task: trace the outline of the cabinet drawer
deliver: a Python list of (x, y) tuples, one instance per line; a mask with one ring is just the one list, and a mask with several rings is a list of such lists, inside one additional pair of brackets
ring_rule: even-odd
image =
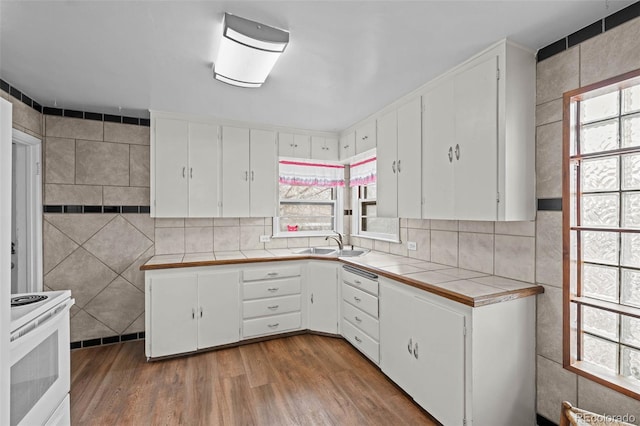
[(292, 277), (294, 278), (289, 278), (256, 282), (244, 283), (243, 288), (243, 299), (246, 300), (263, 298), (296, 294), (300, 293), (301, 286), (300, 277)]
[(243, 320), (243, 336), (244, 338), (267, 334), (280, 333), (285, 331), (299, 329), (301, 325), (301, 313), (297, 312), (271, 316), (262, 318)]
[(374, 340), (363, 332), (344, 319), (342, 320), (342, 335), (355, 347), (363, 353), (374, 362), (377, 364), (379, 363), (379, 343)]
[(299, 311), (301, 306), (301, 295), (293, 295), (291, 296), (277, 297), (265, 299), (252, 300), (243, 302), (243, 319), (252, 318), (285, 313)]
[(343, 281), (353, 286), (361, 289), (367, 292), (377, 296), (378, 294), (378, 282), (374, 280), (366, 278), (343, 269), (342, 273), (342, 277)]
[(374, 339), (374, 340), (379, 341), (379, 321), (371, 316), (350, 304), (344, 301), (342, 303), (342, 310), (343, 318), (348, 321)]
[(378, 298), (370, 294), (344, 283), (342, 285), (342, 294), (343, 300), (351, 304), (368, 313), (378, 319)]
[(301, 275), (301, 269), (299, 265), (287, 266), (279, 265), (271, 268), (250, 269), (243, 271), (243, 281), (253, 281), (271, 279), (299, 276)]

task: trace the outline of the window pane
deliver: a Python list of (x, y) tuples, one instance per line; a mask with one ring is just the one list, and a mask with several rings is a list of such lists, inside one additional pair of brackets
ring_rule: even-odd
[(633, 193), (626, 193), (622, 194), (623, 204), (623, 215), (622, 219), (623, 221), (622, 226), (626, 228), (640, 228), (640, 192), (635, 192)]
[(394, 218), (362, 218), (362, 231), (376, 233), (396, 235), (398, 230), (397, 231), (398, 220)]
[(618, 290), (618, 268), (587, 264), (583, 265), (583, 295), (586, 296), (617, 303), (619, 299)]
[(640, 351), (624, 346), (622, 347), (621, 362), (622, 362), (621, 369), (621, 374), (625, 376), (636, 380), (640, 380)]
[(281, 232), (292, 232), (329, 230), (333, 230), (333, 219), (330, 217), (303, 217), (305, 218), (297, 217), (281, 217), (279, 223)]
[(622, 329), (621, 342), (627, 344), (635, 346), (640, 348), (640, 319), (622, 315)]
[(580, 143), (581, 149), (581, 153), (589, 153), (616, 149), (619, 147), (618, 138), (618, 119), (583, 126), (581, 129)]
[(619, 200), (618, 193), (613, 194), (598, 194), (584, 195), (582, 198), (582, 223), (584, 226), (603, 227), (618, 227), (619, 217)]
[(612, 117), (618, 115), (618, 91), (610, 93), (585, 100), (580, 103), (580, 121), (581, 123), (594, 121)]
[(619, 188), (618, 163), (618, 157), (611, 158), (588, 160), (583, 161), (581, 166), (582, 186), (583, 192), (602, 191), (617, 191)]
[(623, 113), (628, 113), (640, 110), (640, 84), (632, 87), (622, 90), (623, 99), (622, 103), (623, 107)]
[(333, 216), (333, 205), (321, 204), (286, 204), (282, 203), (280, 207), (280, 216), (329, 216), (329, 217)]
[(622, 276), (621, 303), (627, 305), (638, 307), (640, 308), (640, 271), (622, 269)]
[(280, 184), (279, 188), (281, 200), (333, 200), (333, 188), (329, 187), (299, 186)]
[(586, 334), (583, 334), (583, 360), (594, 364), (604, 368), (612, 372), (617, 373), (617, 353), (618, 345), (614, 343)]
[(633, 154), (629, 155), (622, 156), (622, 189), (627, 190), (640, 189), (640, 154)]
[(626, 266), (636, 267), (640, 267), (640, 234), (623, 233), (621, 236), (622, 238), (622, 242), (621, 265)]
[(629, 147), (636, 146), (640, 145), (640, 113), (635, 115), (622, 118), (622, 147)]
[(582, 235), (583, 257), (584, 261), (596, 263), (600, 263), (614, 265), (618, 265), (618, 234), (611, 232), (602, 232), (584, 231)]
[(371, 185), (364, 186), (363, 189), (363, 198), (368, 199), (373, 199), (377, 198), (377, 188), (376, 184), (369, 184)]
[(618, 325), (619, 315), (614, 313), (591, 307), (583, 306), (582, 311), (583, 326), (584, 330), (593, 334), (610, 339), (611, 340), (618, 341)]
[(374, 217), (376, 216), (377, 210), (376, 201), (373, 201), (369, 202), (362, 202), (361, 205), (362, 206), (361, 211), (361, 216)]

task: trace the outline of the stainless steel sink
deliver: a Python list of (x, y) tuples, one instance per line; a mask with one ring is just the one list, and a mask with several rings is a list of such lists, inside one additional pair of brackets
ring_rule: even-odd
[(350, 250), (352, 249), (344, 249), (342, 250), (338, 250), (336, 253), (338, 257), (353, 257), (360, 256), (365, 254), (370, 250), (364, 250), (356, 249)]
[(311, 248), (306, 248), (296, 252), (298, 254), (307, 254), (324, 255), (328, 255), (336, 253), (338, 251), (334, 248), (309, 247)]

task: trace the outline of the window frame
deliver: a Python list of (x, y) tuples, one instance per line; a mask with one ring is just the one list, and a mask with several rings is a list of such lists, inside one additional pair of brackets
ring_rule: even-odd
[[(284, 238), (307, 237), (321, 237), (335, 235), (336, 232), (343, 233), (344, 199), (344, 187), (337, 186), (332, 188), (335, 192), (335, 197), (332, 201), (318, 200), (286, 200), (286, 204), (319, 204), (328, 205), (333, 204), (334, 208), (333, 230), (305, 231), (280, 231), (280, 215), (274, 216), (272, 222), (273, 229), (272, 234), (272, 238)], [(278, 215), (280, 212), (280, 207), (283, 200), (279, 196), (280, 192), (279, 190), (281, 183), (278, 183)]]
[(362, 229), (362, 204), (375, 202), (377, 206), (377, 198), (360, 198), (361, 188), (364, 188), (368, 185), (360, 185), (351, 187), (352, 197), (352, 230), (351, 235), (356, 237), (396, 243), (400, 243), (400, 222), (399, 218), (388, 218), (391, 219), (396, 219), (397, 223), (395, 228), (396, 232), (393, 234), (380, 233), (364, 231)]
[[(580, 322), (579, 309), (572, 313), (575, 307), (587, 306), (640, 319), (640, 308), (633, 308), (619, 303), (607, 302), (578, 295), (582, 289), (581, 265), (573, 266), (581, 256), (578, 252), (575, 259), (572, 256), (571, 230), (583, 231), (593, 229), (599, 231), (610, 228), (575, 226), (572, 222), (571, 211), (572, 193), (577, 192), (577, 198), (582, 194), (571, 187), (572, 161), (576, 160), (581, 161), (582, 157), (592, 158), (587, 154), (571, 155), (571, 142), (573, 134), (578, 131), (574, 126), (580, 126), (579, 119), (575, 120), (578, 110), (572, 106), (577, 102), (640, 84), (640, 70), (635, 70), (612, 78), (564, 93), (563, 98), (562, 193), (562, 233), (563, 255), (563, 325), (563, 367), (568, 370), (637, 400), (640, 400), (640, 384), (621, 375), (607, 371), (593, 364), (579, 360), (581, 348), (581, 338), (577, 331), (583, 327), (574, 325), (572, 321)], [(620, 148), (612, 151), (606, 151), (605, 157), (620, 156), (628, 152), (640, 152), (638, 148)], [(620, 224), (619, 228), (614, 228), (618, 236), (628, 232), (640, 232), (640, 228), (631, 230), (624, 228)], [(575, 281), (576, 293), (572, 290), (572, 281)], [(621, 117), (622, 112), (620, 110), (617, 118)]]

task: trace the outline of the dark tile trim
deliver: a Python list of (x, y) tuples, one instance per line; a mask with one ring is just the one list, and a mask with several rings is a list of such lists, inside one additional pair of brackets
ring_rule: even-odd
[(133, 213), (150, 214), (150, 206), (128, 206), (130, 205), (114, 206), (88, 205), (43, 205), (43, 213), (74, 213), (78, 214), (113, 213)]
[(133, 333), (117, 336), (112, 336), (81, 341), (73, 342), (70, 343), (70, 348), (71, 350), (90, 347), (106, 345), (128, 341), (139, 340), (145, 339), (145, 332), (139, 332), (137, 333)]
[(60, 116), (85, 119), (120, 123), (150, 127), (150, 119), (134, 117), (113, 115), (66, 109), (62, 109), (54, 107), (43, 106), (4, 80), (0, 79), (0, 90), (5, 92), (18, 99), (30, 107), (45, 115)]
[(635, 2), (629, 6), (609, 16), (604, 19), (605, 23), (604, 27), (604, 31), (607, 31), (630, 20), (640, 16), (640, 2)]
[(540, 62), (571, 47), (609, 30), (632, 19), (640, 16), (640, 2), (636, 2), (617, 12), (595, 22), (558, 41), (552, 43), (538, 50), (537, 55), (537, 61)]
[(558, 426), (557, 424), (540, 415), (541, 414), (536, 414), (536, 422), (538, 426)]
[(545, 199), (539, 198), (537, 201), (537, 211), (562, 211), (562, 198), (549, 198)]

